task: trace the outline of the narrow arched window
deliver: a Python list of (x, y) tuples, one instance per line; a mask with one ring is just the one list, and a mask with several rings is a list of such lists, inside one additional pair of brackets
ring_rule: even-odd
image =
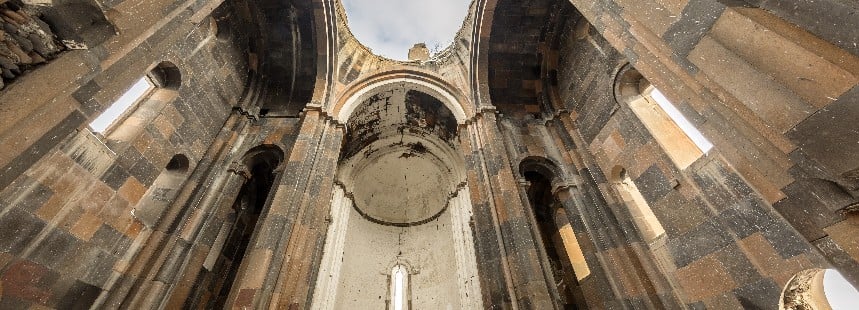
[[(145, 128), (156, 121), (158, 117), (162, 115), (162, 110), (178, 96), (178, 90), (181, 85), (181, 74), (178, 68), (172, 63), (165, 61), (156, 65), (149, 71), (138, 79), (100, 114), (89, 123), (89, 130), (114, 152), (119, 153), (143, 132)], [(171, 130), (168, 116), (162, 116), (161, 128), (167, 131)]]
[(390, 289), (390, 299), (388, 309), (393, 310), (405, 310), (410, 309), (410, 298), (408, 290), (409, 286), (409, 273), (406, 266), (398, 264), (392, 268), (390, 279), (391, 286)]
[(615, 87), (615, 95), (619, 102), (625, 104), (630, 108), (677, 167), (684, 170), (713, 147), (712, 143), (701, 133), (665, 95), (632, 67), (628, 66), (620, 71)]
[(114, 127), (117, 122), (127, 116), (134, 108), (144, 98), (155, 89), (155, 85), (148, 76), (144, 76), (139, 79), (102, 113), (89, 124), (91, 131), (104, 134)]
[(138, 219), (146, 226), (152, 228), (156, 226), (177, 196), (188, 175), (189, 164), (189, 160), (184, 154), (178, 154), (173, 156), (166, 166), (149, 187), (146, 193), (132, 211), (133, 216)]
[(625, 204), (628, 208), (634, 223), (638, 228), (644, 241), (650, 243), (665, 234), (665, 230), (634, 182), (628, 175), (625, 169), (618, 167), (617, 175), (615, 175), (613, 185)]

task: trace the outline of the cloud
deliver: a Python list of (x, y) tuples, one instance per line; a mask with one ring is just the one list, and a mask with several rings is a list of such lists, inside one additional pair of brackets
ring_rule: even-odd
[(443, 48), (450, 44), (465, 18), (470, 1), (466, 0), (343, 0), (343, 4), (349, 19), (349, 27), (357, 39), (362, 43), (372, 49), (373, 53), (394, 59), (406, 60), (408, 50), (413, 44), (423, 42), (431, 49), (437, 46)]

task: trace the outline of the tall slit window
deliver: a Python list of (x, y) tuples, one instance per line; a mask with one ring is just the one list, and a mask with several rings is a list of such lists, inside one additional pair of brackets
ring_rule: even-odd
[(652, 85), (633, 68), (628, 66), (620, 72), (615, 91), (616, 96), (620, 102), (625, 102), (641, 121), (664, 151), (680, 169), (685, 169), (713, 147), (712, 143), (689, 121), (677, 107), (668, 100), (662, 92)]
[(665, 234), (665, 230), (647, 202), (624, 168), (617, 168), (619, 170), (613, 178), (613, 185), (620, 195), (624, 202), (628, 207), (634, 223), (638, 228), (645, 242), (652, 242), (661, 236)]
[(93, 132), (104, 133), (113, 127), (116, 122), (126, 116), (132, 111), (134, 106), (140, 102), (145, 96), (155, 89), (155, 85), (148, 76), (143, 76), (137, 81), (121, 96), (109, 107), (88, 125)]
[(409, 304), (409, 296), (408, 292), (409, 282), (409, 274), (407, 268), (402, 265), (397, 265), (393, 267), (390, 280), (391, 284), (390, 292), (391, 292), (390, 300), (388, 309), (395, 310), (405, 310), (410, 309)]
[(699, 149), (701, 152), (706, 153), (713, 147), (712, 143), (692, 124), (686, 119), (683, 115), (664, 95), (661, 91), (651, 85), (649, 93), (649, 97), (657, 103), (658, 105), (671, 119), (692, 141)]

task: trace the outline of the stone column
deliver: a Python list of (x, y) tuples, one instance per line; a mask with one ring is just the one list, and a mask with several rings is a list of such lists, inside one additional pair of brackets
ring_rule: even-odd
[[(475, 229), (477, 236), (477, 247), (480, 256), (482, 287), (490, 292), (484, 292), (484, 303), (486, 307), (503, 306), (513, 298), (515, 307), (526, 309), (550, 309), (555, 308), (540, 264), (536, 244), (531, 232), (530, 225), (525, 208), (519, 196), (519, 191), (504, 144), (503, 138), (498, 126), (494, 109), (485, 109), (467, 126), (471, 144), (462, 147), (466, 154), (469, 171), (469, 184), (476, 188), (472, 192), (475, 211)], [(497, 276), (498, 270), (505, 270), (505, 280), (502, 286)], [(493, 261), (494, 255), (500, 255), (500, 262)], [(498, 298), (500, 292), (510, 297)], [(494, 226), (494, 230), (486, 228)], [(493, 246), (499, 250), (491, 250)]]
[(285, 163), (283, 175), (271, 200), (269, 211), (260, 219), (256, 236), (249, 246), (228, 300), (228, 304), (233, 308), (306, 307), (311, 294), (328, 224), (326, 220), (333, 188), (333, 179), (344, 131), (344, 127), (325, 117), (318, 107), (306, 109), (300, 131), (288, 159)]
[(540, 234), (539, 224), (537, 223), (533, 207), (529, 199), (527, 191), (530, 186), (530, 182), (523, 178), (517, 180), (519, 195), (526, 212), (530, 225), (532, 235), (534, 239), (542, 270), (545, 280), (553, 301), (556, 305), (556, 307), (560, 307), (559, 301), (560, 299), (557, 287), (553, 282), (554, 278), (550, 265), (546, 251), (546, 247)]
[(320, 310), (333, 309), (335, 304), (340, 275), (340, 271), (343, 260), (343, 254), (349, 222), (349, 214), (352, 209), (352, 199), (348, 197), (342, 184), (338, 184), (334, 191), (330, 204), (331, 204), (329, 225), (324, 248), (323, 257), (318, 273), (311, 306), (311, 310)]
[(463, 309), (484, 309), (480, 294), (481, 291), (474, 244), (473, 232), (469, 222), (473, 217), (472, 208), (470, 204), (470, 195), (468, 187), (465, 187), (458, 190), (455, 196), (450, 198), (448, 211), (451, 215), (451, 226), (453, 233), (455, 251), (460, 287), (459, 293), (460, 297), (460, 307)]

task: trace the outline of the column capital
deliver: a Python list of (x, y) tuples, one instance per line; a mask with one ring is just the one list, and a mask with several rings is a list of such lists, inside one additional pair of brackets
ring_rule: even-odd
[(246, 165), (233, 161), (235, 162), (231, 162), (227, 170), (227, 171), (239, 176), (243, 177), (244, 179), (248, 180), (251, 178), (251, 174)]

